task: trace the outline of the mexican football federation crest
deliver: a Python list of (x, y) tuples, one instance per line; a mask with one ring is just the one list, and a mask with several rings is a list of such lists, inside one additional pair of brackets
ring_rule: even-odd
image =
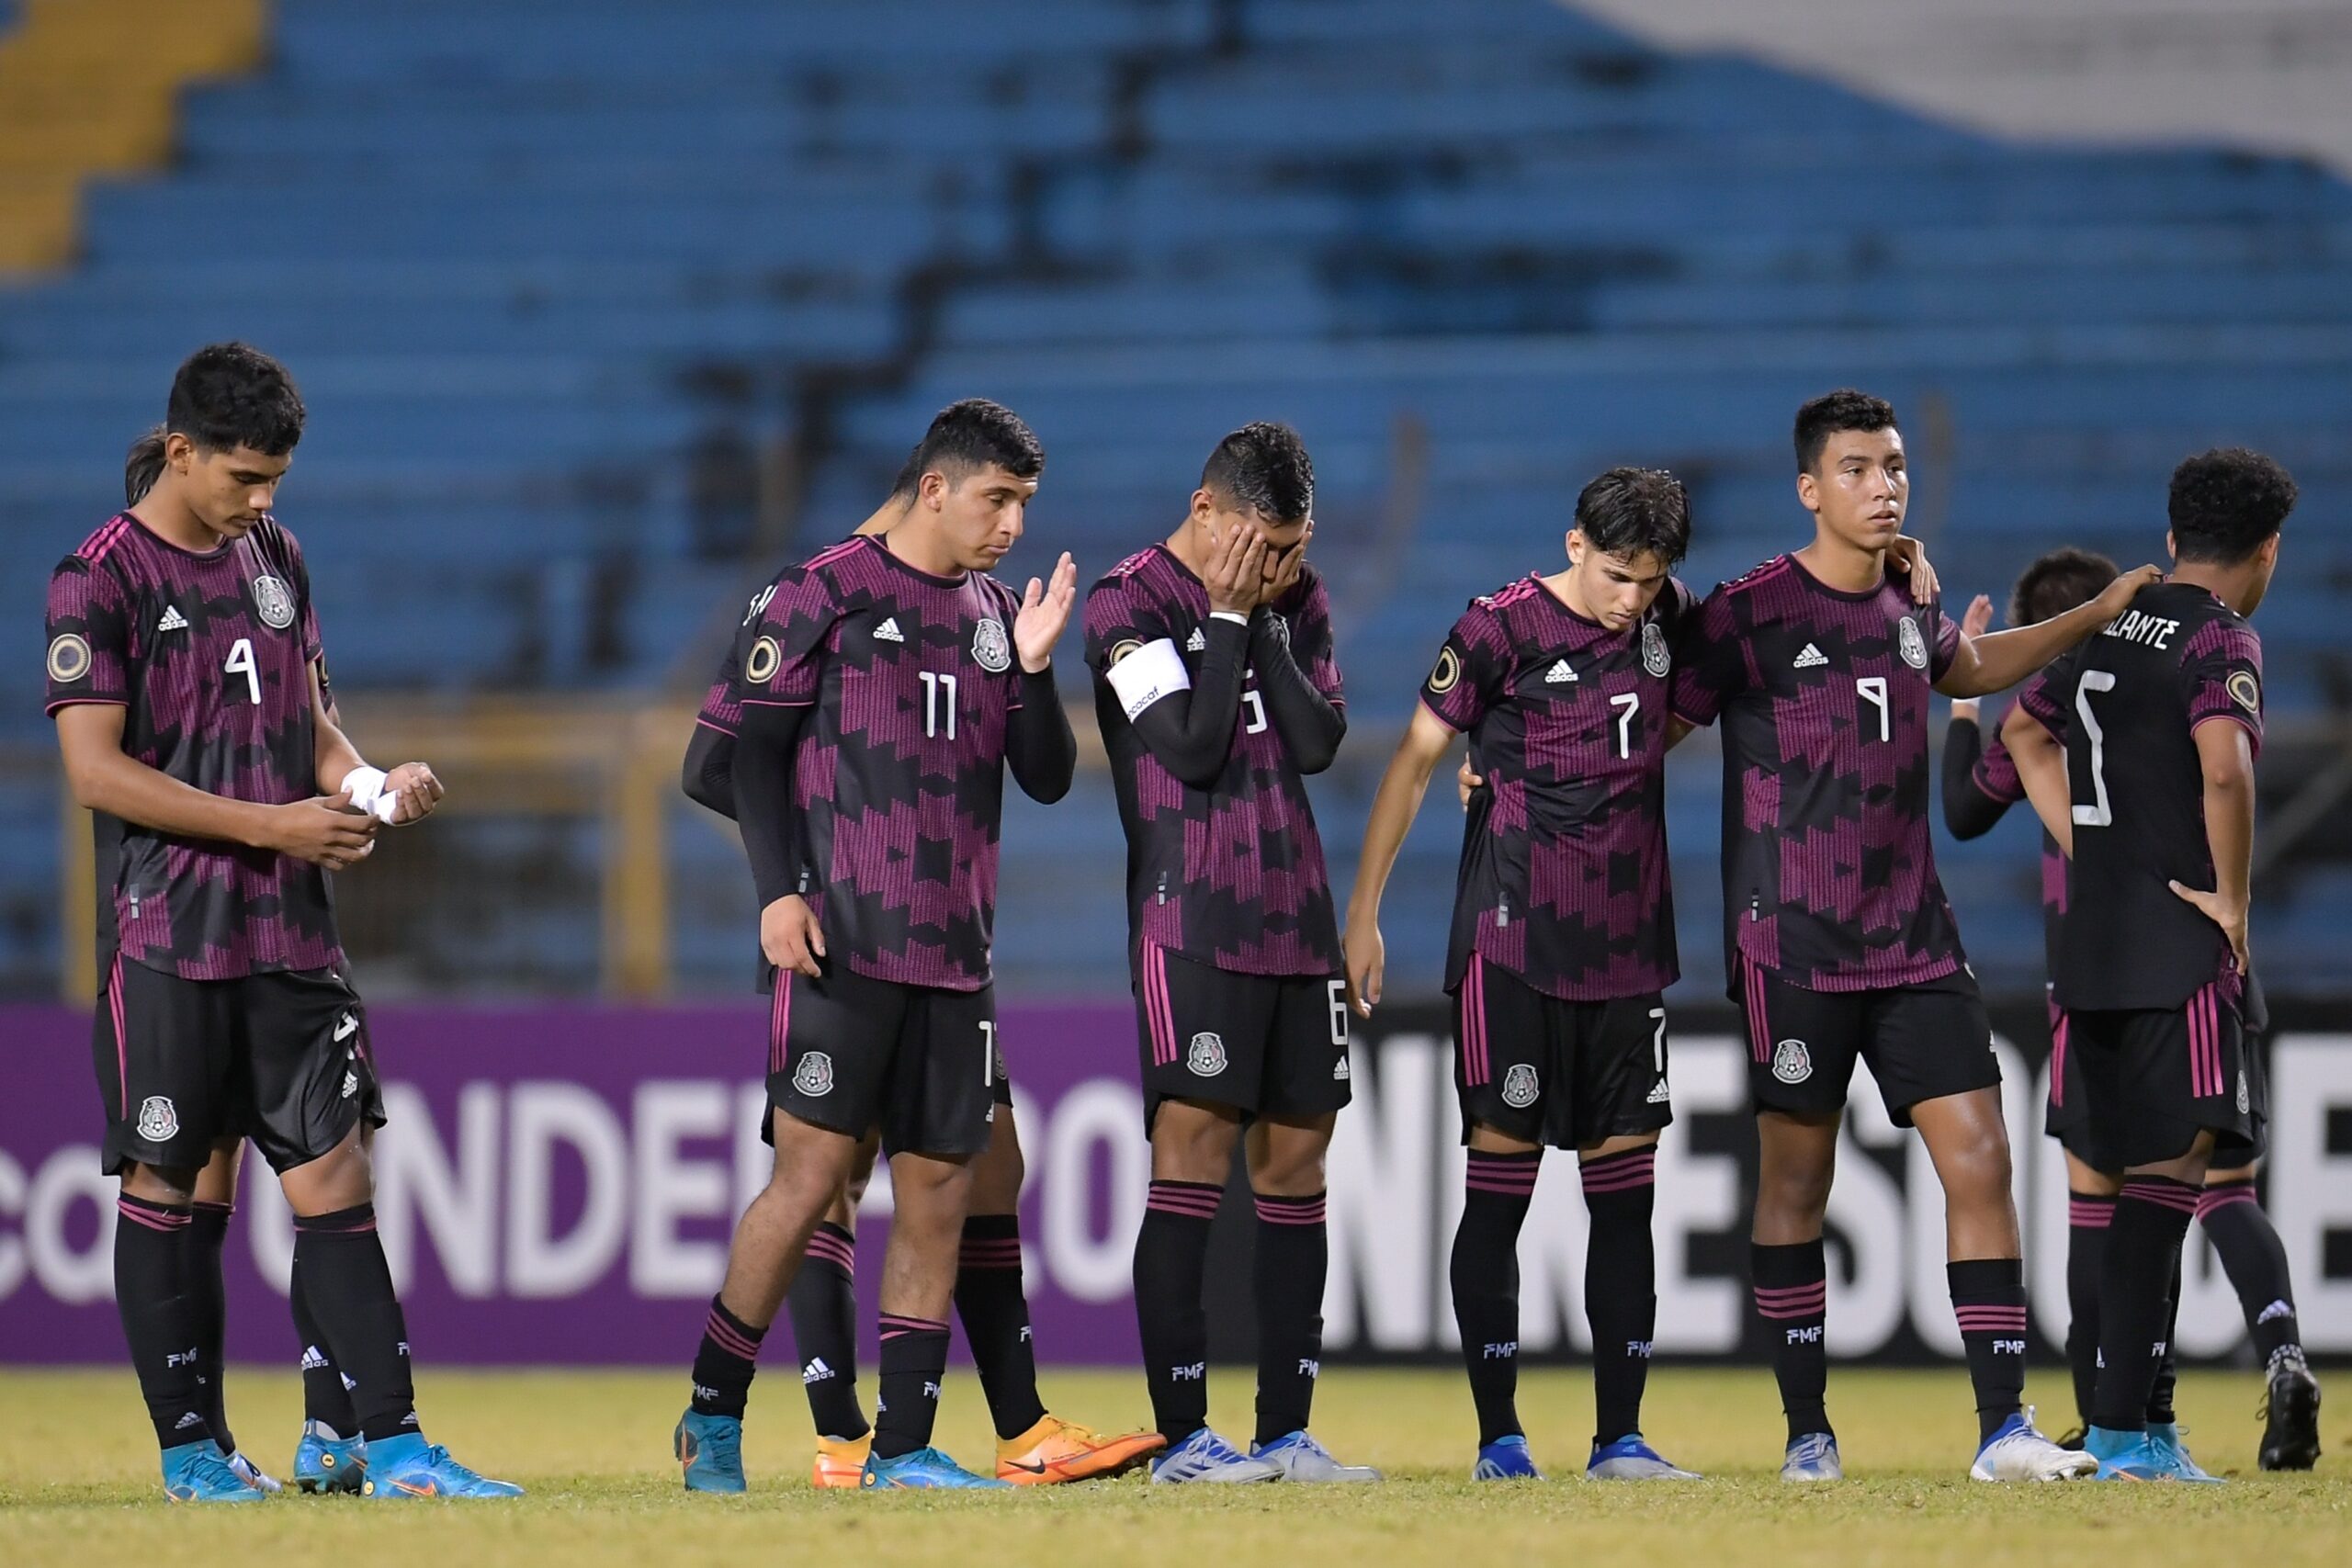
[(276, 576), (265, 574), (254, 579), (252, 585), (257, 613), (266, 625), (275, 629), (284, 629), (292, 624), (295, 615), (294, 604), (286, 584)]
[(1645, 670), (1651, 677), (1661, 678), (1668, 674), (1670, 667), (1670, 655), (1662, 627), (1654, 620), (1644, 624), (1642, 634), (1642, 657)]
[(1905, 662), (1916, 669), (1925, 669), (1928, 664), (1928, 656), (1922, 635), (1914, 617), (1907, 615), (1899, 618), (1897, 628), (1898, 651)]
[(152, 1096), (145, 1099), (141, 1105), (136, 1125), (141, 1138), (151, 1143), (164, 1143), (178, 1134), (180, 1123), (173, 1100), (163, 1096)]
[(1011, 665), (1011, 649), (1003, 623), (994, 618), (982, 619), (977, 626), (972, 649), (973, 657), (984, 669), (992, 673), (1001, 673)]
[(1536, 1068), (1527, 1064), (1514, 1064), (1508, 1071), (1499, 1095), (1505, 1104), (1515, 1110), (1523, 1110), (1534, 1103), (1539, 1094), (1539, 1082)]
[(1215, 1032), (1204, 1032), (1195, 1034), (1190, 1043), (1186, 1058), (1187, 1070), (1197, 1077), (1214, 1077), (1222, 1073), (1227, 1066), (1227, 1054), (1221, 1037)]
[(1786, 1084), (1793, 1085), (1804, 1082), (1811, 1077), (1814, 1069), (1806, 1045), (1801, 1041), (1792, 1039), (1780, 1042), (1775, 1050), (1770, 1068), (1775, 1078)]
[(808, 1098), (820, 1098), (830, 1094), (834, 1086), (834, 1069), (829, 1055), (822, 1051), (805, 1053), (796, 1066), (791, 1081), (795, 1091)]

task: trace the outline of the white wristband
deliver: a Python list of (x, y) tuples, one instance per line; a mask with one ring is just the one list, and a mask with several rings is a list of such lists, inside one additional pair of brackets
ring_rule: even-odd
[(1250, 623), (1250, 617), (1238, 612), (1221, 610), (1212, 610), (1211, 618), (1227, 620), (1247, 627)]
[(386, 793), (384, 787), (389, 775), (383, 771), (364, 764), (348, 772), (343, 781), (342, 789), (349, 794), (351, 806), (356, 809), (373, 816), (389, 826), (398, 803), (398, 795)]

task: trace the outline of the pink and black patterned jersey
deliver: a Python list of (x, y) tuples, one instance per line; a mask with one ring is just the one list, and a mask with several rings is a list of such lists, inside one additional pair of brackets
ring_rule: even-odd
[(700, 722), (734, 734), (743, 706), (761, 704), (810, 707), (795, 751), (793, 844), (831, 954), (860, 975), (894, 983), (968, 991), (989, 985), (1008, 718), (1021, 705), (1021, 679), (1010, 633), (1020, 602), (1008, 587), (984, 572), (946, 579), (916, 570), (871, 536), (855, 536), (782, 572), (752, 602), (723, 676), (707, 698)]
[(1618, 634), (1572, 612), (1533, 573), (1471, 604), (1451, 631), (1419, 698), (1448, 728), (1468, 734), (1488, 787), (1475, 796), (1467, 822), (1446, 972), (1448, 990), (1459, 984), (1474, 953), (1546, 995), (1582, 1002), (1640, 996), (1669, 987), (1679, 976), (1666, 840), (1663, 779), (1674, 642), (1696, 604), (1679, 581), (1670, 581), (1639, 623)]
[(2170, 881), (2205, 890), (2216, 886), (2204, 815), (2203, 773), (2193, 733), (2210, 719), (2233, 722), (2245, 728), (2258, 755), (2264, 722), (2260, 640), (2248, 623), (2202, 586), (2166, 581), (2141, 590), (2125, 614), (2075, 651), (2067, 679), (2026, 693), (2026, 710), (2066, 744), (2074, 842), (2069, 908), (2054, 976), (2056, 1000), (2070, 1009), (2173, 1009), (2215, 980), (2233, 995), (2241, 981), (2222, 929), (2170, 890)]
[[(1211, 608), (1205, 585), (1162, 544), (1126, 558), (1091, 588), (1085, 607), (1085, 660), (1094, 672), (1098, 717), (1111, 762), (1126, 840), (1131, 954), (1146, 942), (1227, 971), (1272, 976), (1332, 976), (1341, 969), (1335, 910), (1322, 846), (1302, 776), (1248, 677), (1224, 771), (1209, 789), (1191, 787), (1160, 764), (1136, 733), (1105, 673), (1129, 649), (1166, 639), (1178, 649), (1189, 676), (1197, 676)], [(1292, 656), (1317, 691), (1334, 705), (1343, 702), (1326, 588), (1309, 564), (1287, 595), (1272, 607), (1287, 625)]]
[[(322, 651), (301, 554), (291, 534), (266, 516), (245, 536), (201, 555), (175, 547), (125, 513), (111, 519), (55, 568), (47, 593), (48, 712), (84, 703), (124, 707), (124, 754), (195, 788), (220, 796), (266, 804), (294, 803), (318, 795), (310, 668)], [(111, 893), (116, 936), (123, 957), (181, 978), (218, 981), (268, 971), (321, 969), (342, 962), (326, 872), (276, 852), (121, 824)]]
[(1713, 591), (1680, 649), (1672, 697), (1674, 714), (1699, 726), (1723, 719), (1724, 771), (1724, 863), (1728, 973), (1739, 954), (1789, 984), (1829, 993), (1896, 987), (1950, 975), (1964, 964), (1956, 925), (1933, 863), (1930, 831), (1929, 693), (1957, 654), (1960, 632), (1936, 604), (1914, 604), (1905, 581), (1890, 575), (1874, 590), (1850, 593), (1820, 584), (1792, 556), (1782, 556)]

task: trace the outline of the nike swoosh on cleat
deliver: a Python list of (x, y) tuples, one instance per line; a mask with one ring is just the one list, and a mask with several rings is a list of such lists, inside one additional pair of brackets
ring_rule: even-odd
[(420, 1483), (413, 1483), (394, 1479), (390, 1483), (401, 1491), (412, 1496), (427, 1497), (437, 1495), (437, 1487), (430, 1481)]

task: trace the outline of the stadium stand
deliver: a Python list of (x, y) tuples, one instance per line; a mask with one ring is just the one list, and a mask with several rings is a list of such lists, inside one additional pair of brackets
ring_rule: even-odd
[[(747, 565), (820, 544), (866, 513), (931, 411), (978, 391), (1021, 410), (1050, 452), (1032, 565), (1067, 546), (1089, 578), (1168, 527), (1215, 436), (1248, 417), (1287, 418), (1311, 443), (1358, 738), (1317, 800), (1342, 891), (1373, 781), (1432, 649), (1465, 598), (1552, 558), (1581, 479), (1614, 461), (1669, 464), (1692, 481), (1700, 539), (1685, 575), (1700, 590), (1802, 538), (1784, 430), (1803, 396), (1857, 381), (1898, 401), (1920, 460), (1914, 513), (1958, 606), (2061, 538), (2143, 559), (2160, 548), (2164, 476), (2188, 449), (2241, 441), (2279, 455), (2305, 488), (2286, 570), (2265, 614), (2280, 790), (2325, 770), (2352, 691), (2335, 608), (2352, 570), (2340, 519), (2352, 481), (2340, 434), (2352, 406), (2352, 187), (2303, 162), (2203, 149), (2110, 152), (1995, 141), (1730, 55), (1665, 52), (1546, 0), (1066, 0), (968, 8), (952, 31), (913, 2), (684, 0), (652, 14), (618, 0), (285, 0), (260, 73), (186, 96), (168, 173), (92, 186), (72, 270), (0, 289), (0, 419), (29, 458), (6, 506), (17, 536), (62, 539), (106, 511), (116, 461), (187, 346), (233, 333), (288, 357), (314, 411), (285, 512), (311, 541), (340, 681), (353, 689), (639, 691), (694, 685)], [(1009, 808), (1000, 945), (1009, 983), (1029, 989), (1116, 989), (1119, 839), (1106, 778), (1093, 771), (1053, 814)], [(1939, 851), (1980, 973), (2012, 987), (2039, 975), (2039, 916), (2023, 832)], [(678, 983), (726, 987), (741, 978), (748, 897), (725, 840), (682, 820), (674, 833)], [(1670, 773), (1687, 971), (1715, 977), (1715, 768), (1703, 740)], [(9, 976), (53, 961), (54, 810), (41, 803), (6, 810)], [(1403, 987), (1433, 986), (1456, 826), (1432, 809), (1413, 837), (1388, 934)], [(2273, 973), (2330, 978), (2327, 930), (2352, 910), (2352, 875), (2280, 866), (2264, 947)], [(587, 985), (581, 910), (553, 908), (426, 975), (480, 987), (520, 971)], [(36, 612), (46, 555), (8, 566), (0, 596), (21, 624)], [(518, 845), (520, 857), (594, 856), (593, 834)], [(20, 702), (4, 734), (41, 740)], [(1085, 702), (1073, 637), (1064, 690)]]

